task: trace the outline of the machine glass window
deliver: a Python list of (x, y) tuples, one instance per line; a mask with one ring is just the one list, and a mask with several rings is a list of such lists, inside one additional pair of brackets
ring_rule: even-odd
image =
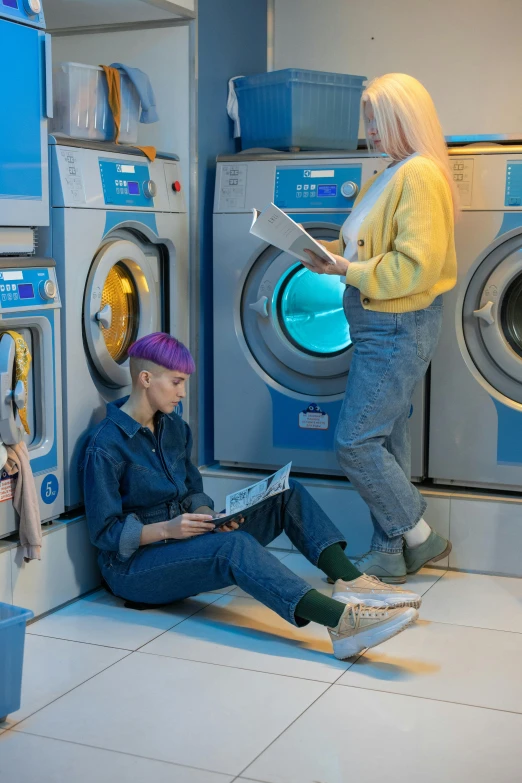
[(120, 364), (126, 360), (129, 347), (135, 341), (139, 324), (139, 302), (137, 288), (131, 273), (124, 263), (117, 263), (111, 269), (107, 277), (102, 291), (101, 308), (107, 305), (111, 306), (111, 322), (109, 328), (101, 327), (107, 349), (113, 360)]
[(349, 326), (343, 310), (343, 294), (346, 287), (337, 276), (323, 275), (319, 276), (298, 264), (289, 271), (281, 286), (278, 305), (278, 313), (281, 324), (287, 336), (295, 346), (309, 354), (323, 356), (339, 354), (349, 348), (351, 344)]
[(522, 275), (518, 275), (513, 281), (505, 293), (502, 304), (501, 311), (501, 321), (504, 334), (509, 343), (515, 352), (522, 356)]

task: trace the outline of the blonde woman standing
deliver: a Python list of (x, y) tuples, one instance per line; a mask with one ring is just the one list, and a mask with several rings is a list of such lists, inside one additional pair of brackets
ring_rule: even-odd
[(443, 312), (442, 295), (456, 284), (456, 260), (454, 240), (454, 217), (457, 209), (455, 188), (450, 172), (446, 146), (433, 101), (424, 87), (415, 78), (402, 74), (387, 74), (372, 81), (362, 95), (367, 138), (371, 147), (390, 156), (390, 166), (366, 183), (341, 231), (339, 241), (322, 243), (336, 256), (336, 266), (326, 264), (310, 251), (309, 269), (319, 274), (342, 275), (346, 281), (344, 308), (353, 344), (353, 355), (345, 397), (336, 433), (336, 454), (343, 470), (370, 508), (374, 529), (371, 550), (356, 563), (358, 569), (388, 582), (402, 583), (426, 564), (449, 555), (451, 543), (434, 532), (423, 518), (427, 503), (410, 480), (410, 445), (408, 421), (413, 391), (426, 372), (438, 342)]

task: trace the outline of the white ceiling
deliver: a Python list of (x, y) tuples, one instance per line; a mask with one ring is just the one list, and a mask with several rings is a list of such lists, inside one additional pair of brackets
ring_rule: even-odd
[[(53, 30), (66, 28), (115, 24), (124, 24), (148, 21), (153, 21), (177, 18), (177, 14), (155, 7), (153, 2), (146, 0), (42, 0), (48, 29)], [(181, 0), (180, 5), (190, 5), (185, 1)], [(167, 7), (169, 3), (162, 3)]]

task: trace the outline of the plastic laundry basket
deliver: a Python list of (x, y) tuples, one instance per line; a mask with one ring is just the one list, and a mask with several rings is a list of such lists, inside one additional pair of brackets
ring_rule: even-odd
[[(108, 99), (108, 89), (106, 77), (101, 67), (71, 62), (57, 64), (53, 70), (54, 116), (51, 122), (52, 131), (76, 138), (111, 142), (114, 138), (114, 122)], [(121, 92), (121, 122), (119, 142), (133, 144), (137, 141), (140, 106), (139, 96), (134, 86), (126, 74), (120, 74)]]
[(311, 149), (357, 150), (361, 98), (365, 77), (346, 74), (297, 69), (286, 69), (241, 78), (234, 81), (238, 100), (242, 148), (263, 147), (282, 149), (294, 148)]
[(33, 613), (29, 610), (3, 603), (0, 603), (0, 721), (20, 708), (21, 700), (22, 673), (26, 623), (33, 617)]

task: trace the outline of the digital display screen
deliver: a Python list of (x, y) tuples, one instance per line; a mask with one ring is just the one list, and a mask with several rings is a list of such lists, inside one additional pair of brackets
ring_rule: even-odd
[(18, 9), (18, 0), (2, 0), (4, 6), (10, 7), (11, 8)]
[(319, 198), (326, 197), (336, 197), (338, 193), (338, 185), (319, 185), (317, 189), (318, 196)]
[(129, 181), (128, 184), (128, 193), (131, 195), (138, 195), (140, 194), (140, 190), (139, 183), (137, 182), (133, 182)]
[(29, 299), (34, 298), (34, 290), (32, 284), (19, 284), (18, 289), (19, 299)]

